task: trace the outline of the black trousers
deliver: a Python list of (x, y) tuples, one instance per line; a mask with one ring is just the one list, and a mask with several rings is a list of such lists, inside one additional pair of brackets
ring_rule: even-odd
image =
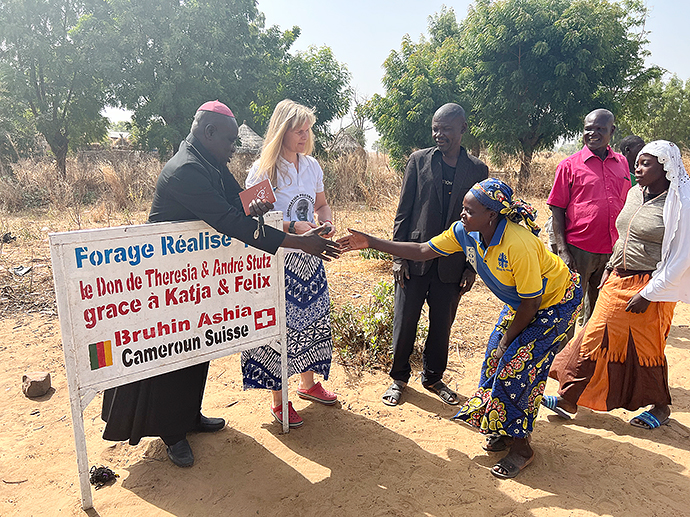
[(413, 351), (417, 328), (423, 305), (426, 300), (429, 307), (429, 330), (423, 352), (423, 361), (422, 384), (427, 386), (440, 381), (447, 366), (450, 331), (456, 312), (460, 296), (460, 287), (458, 283), (444, 283), (439, 280), (436, 259), (429, 271), (423, 276), (410, 275), (410, 279), (406, 279), (404, 289), (396, 283), (393, 330), (393, 346), (394, 356), (390, 374), (394, 380), (408, 382), (411, 374), (410, 357)]

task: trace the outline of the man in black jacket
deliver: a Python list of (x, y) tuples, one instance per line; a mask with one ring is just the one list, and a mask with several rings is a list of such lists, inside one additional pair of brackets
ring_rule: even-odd
[[(425, 388), (439, 396), (446, 404), (456, 405), (459, 401), (458, 395), (442, 382), (442, 377), (447, 365), (450, 331), (460, 297), (472, 287), (476, 275), (470, 266), (466, 266), (464, 253), (457, 254), (424, 262), (410, 262), (396, 257), (392, 271), (396, 280), (393, 339), (394, 358), (390, 374), (393, 382), (381, 399), (387, 405), (397, 405), (411, 374), (409, 359), (413, 350), (421, 310), (425, 300), (429, 307), (429, 330), (423, 353), (422, 383)], [(421, 150), (411, 154), (406, 167), (398, 209), (394, 225), (393, 241), (425, 242), (447, 229), (454, 221), (459, 220), (464, 196), (474, 184), (487, 178), (489, 170), (484, 163), (470, 155), (461, 144), (462, 136), (468, 128), (462, 106), (450, 103), (438, 108), (432, 120), (432, 135), (436, 143), (436, 147)]]
[[(275, 253), (279, 246), (297, 248), (327, 260), (338, 256), (337, 244), (319, 237), (320, 227), (302, 235), (290, 235), (270, 227), (265, 227), (263, 232), (256, 232), (258, 221), (245, 215), (238, 194), (242, 189), (226, 166), (235, 149), (234, 144), (238, 134), (238, 127), (230, 108), (217, 101), (210, 101), (201, 106), (195, 115), (190, 134), (181, 143), (178, 151), (165, 166), (159, 176), (148, 222), (203, 220), (216, 230), (269, 253)], [(209, 363), (207, 362), (107, 390), (104, 394), (102, 417), (107, 423), (103, 435), (105, 440), (128, 441), (135, 446), (143, 436), (159, 436), (166, 443), (169, 458), (178, 466), (189, 468), (195, 460), (185, 434), (189, 432), (213, 432), (223, 428), (226, 422), (221, 418), (208, 418), (201, 414), (201, 406)], [(251, 215), (260, 216), (272, 208), (271, 203), (255, 200), (250, 207)]]

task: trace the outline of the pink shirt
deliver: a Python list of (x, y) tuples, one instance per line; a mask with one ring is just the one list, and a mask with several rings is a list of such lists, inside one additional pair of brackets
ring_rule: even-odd
[(626, 158), (620, 154), (616, 153), (609, 147), (607, 157), (603, 161), (585, 146), (582, 150), (565, 159), (558, 165), (553, 186), (547, 202), (550, 205), (566, 209), (566, 223), (565, 234), (567, 243), (591, 253), (610, 254), (618, 235), (615, 225), (616, 219), (624, 205), (627, 192), (631, 188), (630, 174)]

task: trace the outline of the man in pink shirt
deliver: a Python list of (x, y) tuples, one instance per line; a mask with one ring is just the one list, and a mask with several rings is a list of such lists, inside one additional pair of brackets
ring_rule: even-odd
[(613, 113), (604, 109), (596, 109), (584, 118), (584, 148), (561, 162), (558, 166), (553, 186), (547, 202), (552, 212), (554, 238), (558, 255), (563, 259), (570, 269), (580, 274), (584, 293), (584, 302), (579, 324), (584, 325), (591, 315), (598, 293), (598, 287), (606, 264), (612, 252), (613, 245), (618, 237), (615, 221), (624, 204), (631, 182), (626, 158), (612, 150), (609, 143), (615, 129)]

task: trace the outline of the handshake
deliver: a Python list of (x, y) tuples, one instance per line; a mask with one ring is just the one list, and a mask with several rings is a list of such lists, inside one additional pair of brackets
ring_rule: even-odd
[[(335, 235), (336, 230), (331, 221), (324, 221), (319, 227), (308, 221), (290, 221), (282, 245), (286, 247), (299, 249), (328, 261), (334, 258), (339, 258), (340, 254), (346, 252), (368, 247), (369, 237), (365, 234), (349, 229), (350, 235), (341, 238), (334, 242), (329, 239)], [(263, 215), (274, 208), (275, 197), (269, 181), (265, 180), (239, 193), (246, 215), (259, 218), (259, 228), (263, 222)]]
[[(282, 246), (292, 248), (296, 248), (327, 261), (337, 258), (343, 253), (369, 247), (371, 237), (365, 234), (352, 229), (347, 230), (351, 233), (334, 242), (328, 239), (335, 234), (335, 227), (330, 221), (326, 221), (322, 224), (317, 226), (307, 221), (292, 221), (289, 225), (289, 229), (285, 236)], [(273, 204), (268, 200), (254, 197), (245, 204), (245, 210), (248, 215), (261, 218), (264, 214), (273, 208)]]
[(325, 237), (330, 237), (335, 233), (335, 229), (330, 223), (325, 223), (319, 226), (313, 227), (304, 233), (297, 235), (287, 233), (283, 245), (287, 247), (293, 247), (319, 257), (327, 261), (337, 258), (343, 253), (368, 247), (368, 236), (355, 230), (349, 229), (350, 234), (340, 238), (334, 242)]

